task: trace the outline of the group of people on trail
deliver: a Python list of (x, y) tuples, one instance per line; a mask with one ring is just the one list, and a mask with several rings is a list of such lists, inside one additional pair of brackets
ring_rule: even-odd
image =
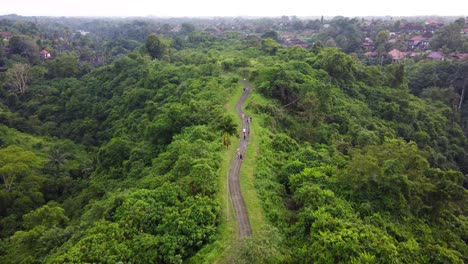
[(243, 137), (244, 140), (247, 140), (247, 137), (251, 136), (250, 135), (250, 128), (248, 127), (249, 128), (244, 128), (242, 129)]
[[(252, 117), (247, 117), (243, 111), (241, 114), (241, 115), (243, 126), (242, 131), (243, 139), (246, 140), (250, 135), (250, 125), (252, 122)], [(243, 160), (243, 157), (241, 153), (239, 147), (237, 150), (236, 156), (241, 160)]]
[(243, 139), (246, 140), (250, 135), (250, 125), (252, 121), (252, 117), (247, 117), (243, 111), (241, 115), (243, 123), (244, 125), (244, 121), (246, 126), (247, 127), (243, 127), (242, 131), (243, 135)]
[(238, 159), (239, 158), (241, 160), (243, 160), (243, 157), (241, 153), (239, 148), (238, 147), (236, 154)]
[(252, 122), (252, 117), (247, 117), (246, 121), (249, 126)]
[(252, 122), (252, 117), (247, 117), (244, 112), (243, 111), (241, 115), (243, 123), (245, 121), (247, 125), (250, 125)]

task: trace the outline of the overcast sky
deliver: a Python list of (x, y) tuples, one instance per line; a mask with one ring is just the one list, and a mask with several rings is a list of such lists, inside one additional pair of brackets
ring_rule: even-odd
[(445, 0), (441, 1), (427, 0), (392, 0), (388, 1), (376, 0), (314, 0), (234, 0), (230, 1), (212, 0), (86, 0), (1, 0), (0, 14), (16, 14), (26, 16), (144, 16), (150, 15), (175, 17), (186, 16), (194, 17), (201, 16), (279, 16), (283, 15), (310, 16), (334, 16), (338, 15), (347, 16), (401, 16), (424, 15), (453, 16), (468, 16), (468, 0)]

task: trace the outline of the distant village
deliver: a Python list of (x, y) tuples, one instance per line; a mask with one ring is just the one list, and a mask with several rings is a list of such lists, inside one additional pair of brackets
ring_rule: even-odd
[[(415, 18), (398, 20), (379, 18), (361, 19), (340, 17), (329, 20), (320, 19), (310, 20), (303, 20), (296, 17), (285, 16), (280, 19), (261, 20), (256, 23), (245, 21), (239, 21), (239, 25), (228, 28), (218, 27), (213, 34), (218, 37), (226, 37), (225, 32), (235, 30), (242, 32), (241, 37), (254, 39), (264, 37), (273, 32), (278, 35), (270, 34), (277, 41), (284, 47), (298, 46), (309, 50), (319, 41), (325, 46), (342, 48), (346, 52), (351, 53), (368, 62), (381, 63), (385, 61), (389, 63), (400, 63), (410, 59), (416, 61), (424, 59), (435, 60), (443, 60), (447, 59), (468, 60), (468, 19), (460, 18), (463, 24), (455, 37), (459, 37), (460, 43), (459, 47), (432, 47), (431, 43), (435, 35), (446, 30), (446, 26), (456, 19), (446, 20)], [(268, 20), (271, 24), (267, 30), (264, 25)], [(378, 40), (379, 33), (383, 33), (384, 37)], [(350, 46), (355, 45), (347, 49), (343, 46)], [(440, 34), (450, 38), (448, 34)]]
[[(155, 18), (140, 18), (115, 20), (119, 23), (127, 25), (128, 32), (114, 33), (109, 39), (125, 38), (129, 41), (143, 42), (148, 35), (153, 33), (174, 38), (180, 36), (182, 31), (190, 29), (187, 33), (197, 32), (215, 38), (238, 38), (257, 45), (265, 38), (271, 38), (284, 47), (301, 47), (309, 50), (316, 46), (341, 48), (345, 52), (354, 55), (368, 65), (385, 64), (424, 60), (468, 60), (468, 19), (448, 17), (436, 18), (354, 18), (338, 17), (328, 18), (320, 17), (304, 19), (293, 16), (284, 16), (276, 18), (214, 18), (210, 19), (186, 18), (161, 19)], [(94, 24), (87, 20), (70, 18), (64, 22), (62, 18), (31, 18), (14, 16), (0, 17), (0, 57), (9, 57), (13, 52), (10, 40), (16, 36), (29, 34), (17, 30), (9, 31), (12, 27), (4, 26), (6, 21), (17, 23), (24, 20), (38, 27), (33, 38), (37, 44), (37, 58), (44, 61), (53, 59), (63, 52), (77, 51), (83, 43), (89, 43), (91, 39), (95, 41), (105, 37), (100, 35), (99, 27), (108, 22), (104, 20)], [(116, 51), (99, 51), (95, 44), (93, 50), (86, 46), (86, 56), (79, 56), (89, 60), (91, 64), (100, 64)], [(125, 52), (131, 45), (126, 44), (120, 52)], [(61, 30), (56, 28), (59, 23), (65, 24)], [(68, 24), (75, 25), (71, 28)], [(440, 43), (446, 41), (451, 43)]]
[[(368, 61), (386, 60), (392, 63), (400, 63), (410, 59), (417, 61), (422, 59), (437, 60), (453, 59), (458, 60), (468, 60), (468, 53), (467, 49), (468, 37), (468, 25), (465, 24), (458, 33), (465, 44), (460, 50), (434, 49), (430, 43), (436, 32), (444, 30), (445, 23), (434, 19), (428, 19), (424, 21), (404, 23), (397, 22), (400, 26), (391, 31), (383, 29), (381, 30), (387, 34), (384, 39), (385, 43), (378, 43), (376, 31), (376, 28), (382, 28), (383, 21), (379, 19), (366, 20), (362, 19), (360, 29), (361, 41), (360, 46), (355, 49), (353, 53)], [(297, 32), (285, 31), (280, 34), (280, 39), (284, 47), (299, 46), (308, 49), (315, 44), (308, 41), (314, 37), (321, 34), (319, 30), (306, 30)], [(339, 47), (335, 40), (330, 37), (324, 44), (326, 46)], [(323, 23), (322, 28), (326, 31), (328, 28), (333, 27), (332, 23)], [(384, 44), (380, 47), (379, 48), (379, 44)], [(376, 35), (372, 38), (373, 33)]]

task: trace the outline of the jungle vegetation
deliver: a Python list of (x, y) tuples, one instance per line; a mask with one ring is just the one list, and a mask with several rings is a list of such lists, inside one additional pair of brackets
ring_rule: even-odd
[[(0, 20), (0, 29), (14, 33), (8, 42), (3, 40), (0, 61), (0, 256), (2, 263), (197, 263), (200, 251), (220, 240), (224, 199), (220, 198), (220, 178), (225, 177), (227, 139), (239, 127), (235, 115), (226, 110), (228, 101), (242, 89), (239, 80), (245, 78), (255, 87), (246, 107), (246, 113), (253, 118), (253, 135), (258, 143), (253, 169), (256, 190), (265, 219), (265, 228), (258, 230), (231, 254), (236, 263), (468, 263), (468, 221), (466, 216), (468, 176), (468, 108), (465, 93), (468, 82), (468, 62), (459, 60), (421, 61), (405, 64), (366, 65), (344, 49), (316, 45), (309, 49), (281, 46), (268, 28), (257, 37), (242, 36), (242, 32), (232, 31), (221, 37), (201, 29), (199, 24), (182, 21), (179, 31), (174, 33), (172, 24), (143, 21), (121, 21), (117, 31), (107, 19), (93, 23), (62, 20), (37, 23), (26, 20)], [(73, 34), (74, 22), (92, 31), (88, 35)], [(38, 54), (43, 48), (53, 51), (53, 59), (43, 59)]]

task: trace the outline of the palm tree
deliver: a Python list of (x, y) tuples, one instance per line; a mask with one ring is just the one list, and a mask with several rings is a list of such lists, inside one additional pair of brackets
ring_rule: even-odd
[(81, 174), (85, 177), (87, 177), (91, 175), (95, 170), (97, 166), (98, 162), (98, 160), (97, 155), (92, 155), (91, 157), (84, 162), (83, 167), (81, 171)]
[(225, 115), (221, 120), (219, 124), (219, 129), (220, 129), (222, 133), (223, 144), (227, 150), (230, 144), (231, 144), (230, 137), (236, 135), (237, 135), (237, 125), (234, 121), (232, 115)]
[(51, 151), (49, 155), (49, 159), (48, 164), (50, 168), (55, 169), (56, 172), (59, 172), (60, 168), (65, 165), (66, 162), (68, 157), (70, 156), (69, 153), (64, 152), (60, 149), (56, 148)]

